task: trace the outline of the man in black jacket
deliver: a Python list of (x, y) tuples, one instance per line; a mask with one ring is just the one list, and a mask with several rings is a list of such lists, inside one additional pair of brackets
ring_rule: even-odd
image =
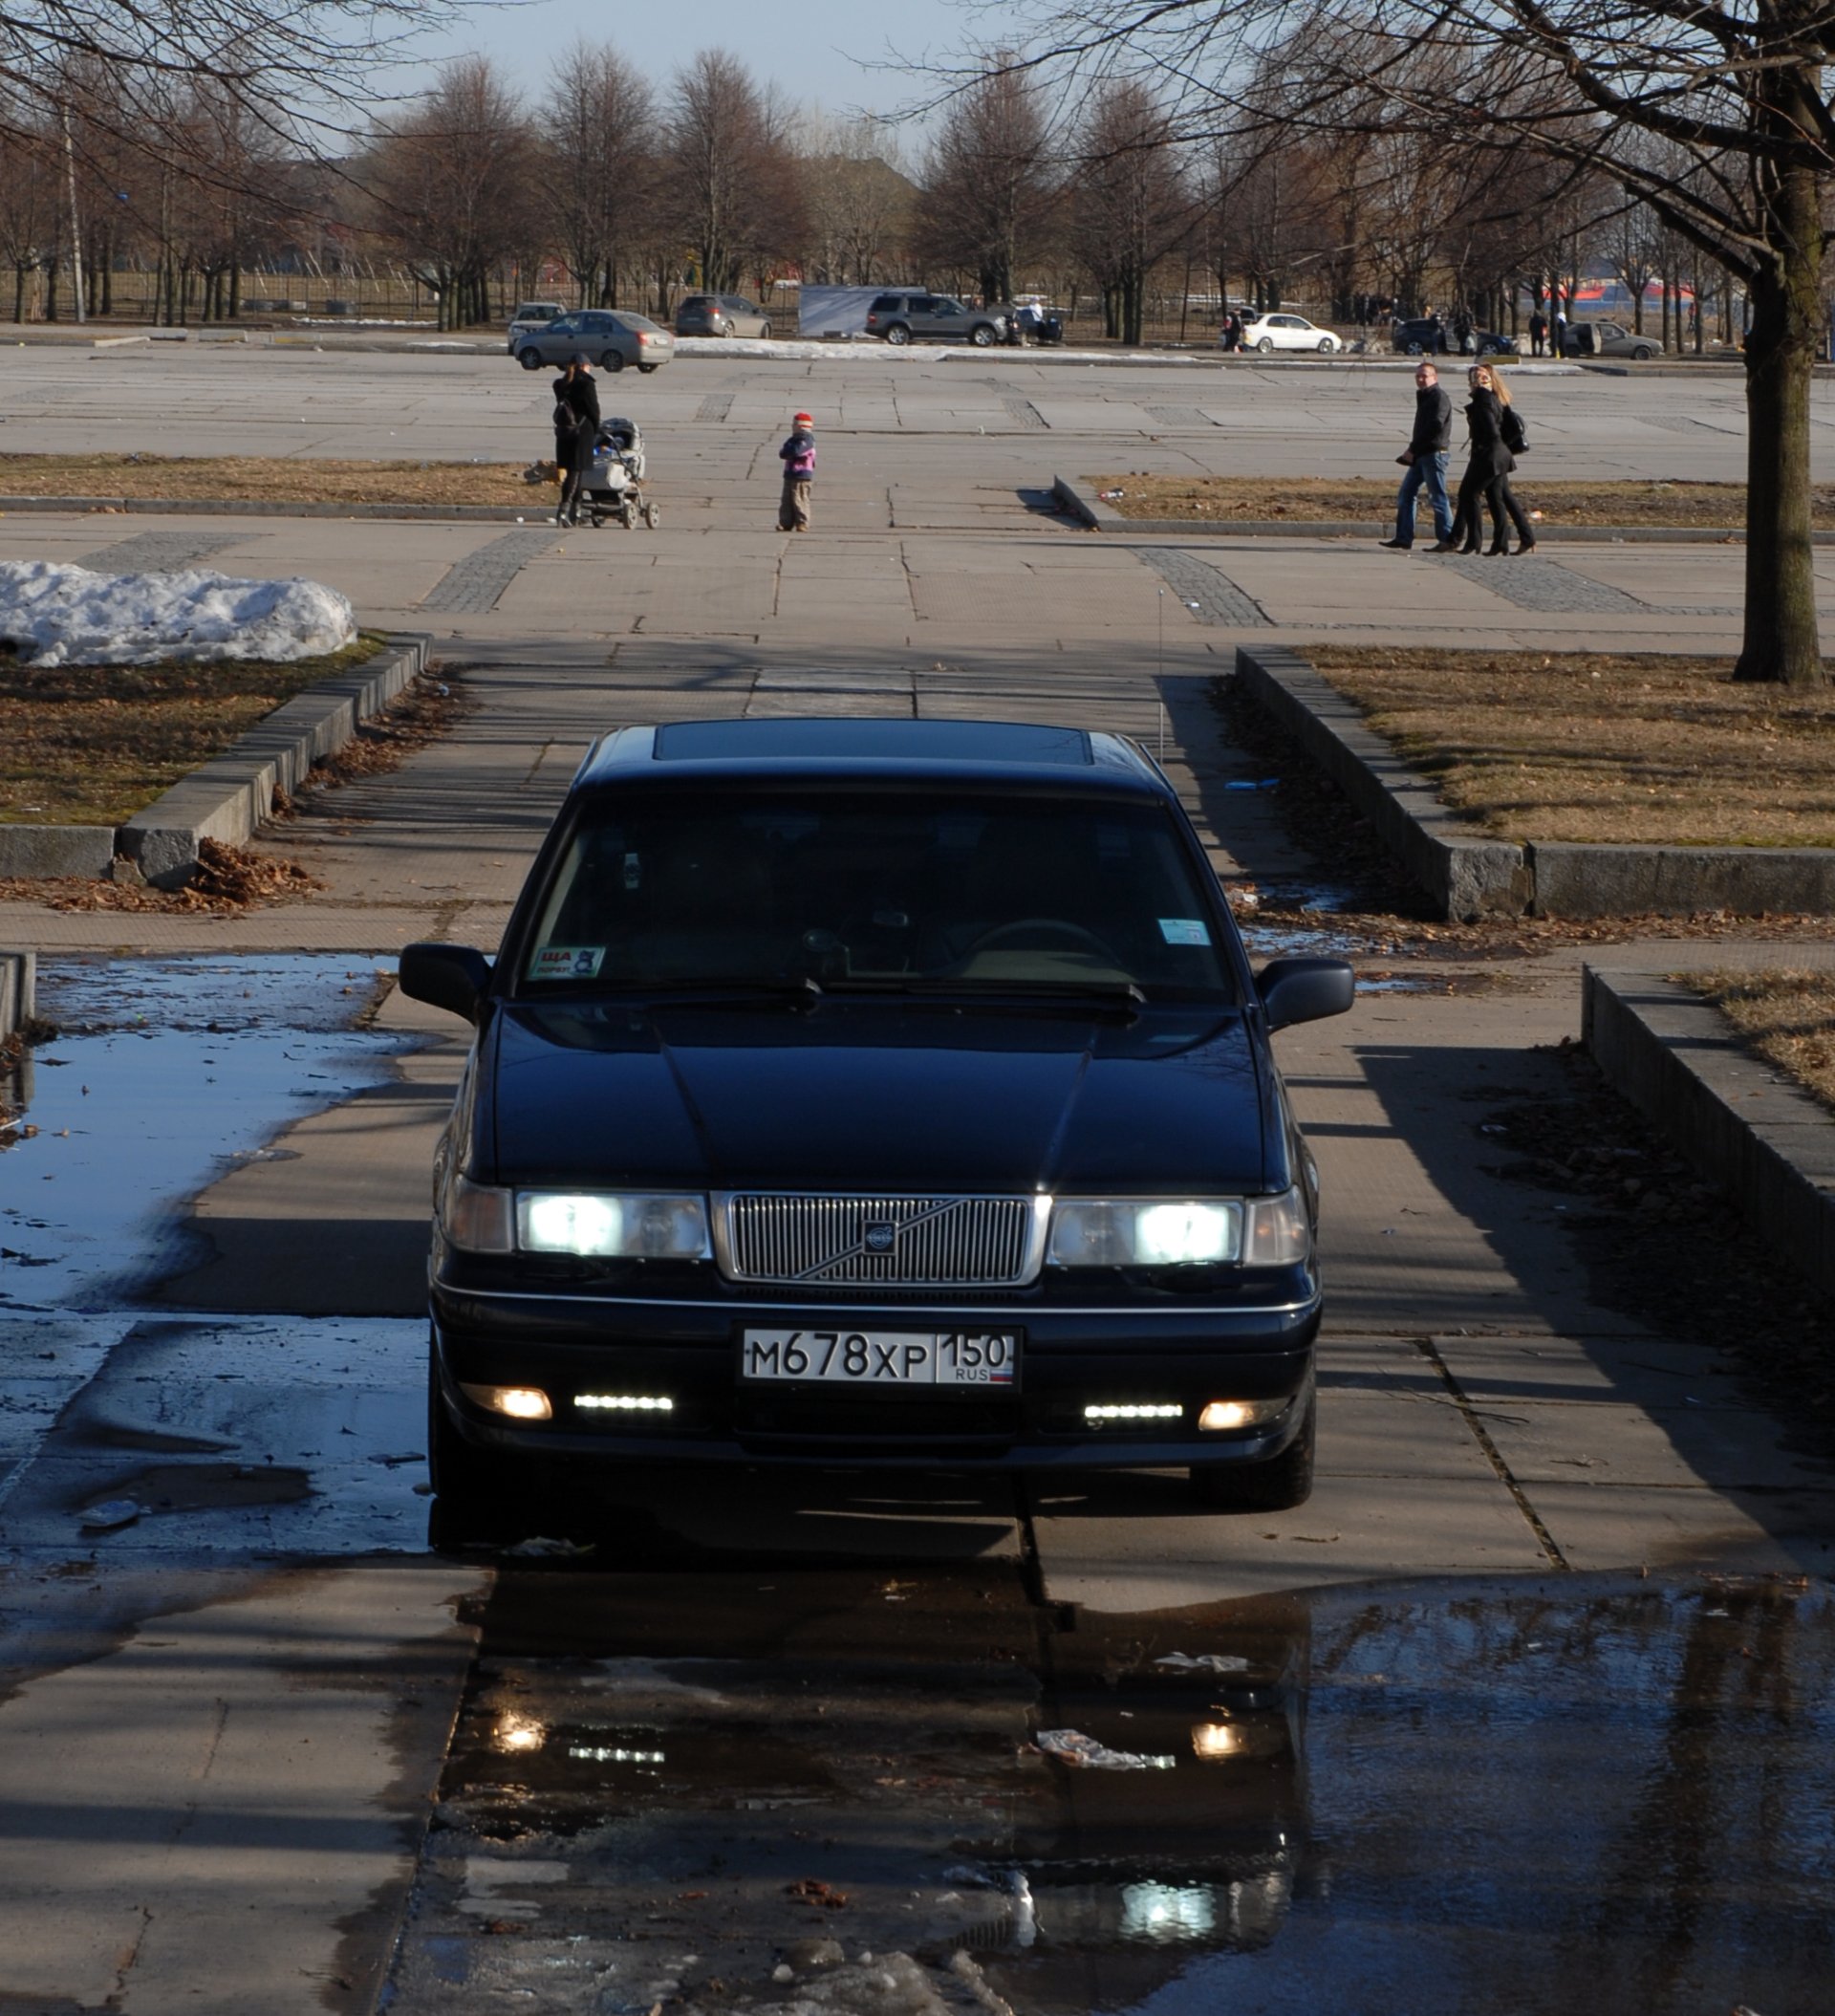
[(1436, 366), (1424, 358), (1415, 370), (1416, 410), (1410, 444), (1398, 460), (1407, 469), (1397, 493), (1395, 535), (1379, 543), (1392, 550), (1409, 551), (1413, 546), (1416, 498), (1424, 484), (1433, 511), (1436, 539), (1442, 545), (1452, 538), (1453, 514), (1444, 481), (1452, 432), (1452, 405), (1448, 395), (1439, 387)]

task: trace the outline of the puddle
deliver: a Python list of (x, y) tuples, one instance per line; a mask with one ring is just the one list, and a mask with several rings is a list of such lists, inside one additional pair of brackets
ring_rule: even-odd
[(172, 1239), (175, 1209), (236, 1160), (258, 1155), (282, 1127), (379, 1080), (407, 1041), (353, 1027), (375, 999), (379, 978), (372, 963), (344, 957), (255, 957), (231, 961), (72, 960), (40, 965), (38, 1011), (60, 1034), (29, 1052), (18, 1081), (18, 1125), (0, 1156), (0, 1308), (96, 1307), (130, 1292)]
[[(1673, 1587), (1589, 1579), (1321, 1592), (1153, 1616), (1056, 1613), (988, 1570), (925, 1578), (916, 1617), (874, 1605), (872, 1581), (836, 1572), (535, 1575), (505, 1571), (485, 1611), (481, 1668), (442, 1788), (438, 1854), (483, 1843), (530, 1861), (522, 1908), (550, 1942), (615, 1940), (630, 1922), (700, 1957), (683, 1971), (682, 2006), (711, 2010), (802, 1933), (915, 1956), (940, 1974), (964, 1951), (1017, 2013), (1408, 2010), (1411, 2016), (1609, 2007), (1653, 2016), (1820, 2008), (1835, 1965), (1825, 1878), (1835, 1839), (1835, 1605), (1824, 1583), (1710, 1579)], [(465, 1978), (452, 1920), (428, 1908), (416, 1933)], [(492, 1979), (510, 1982), (515, 1957), (497, 1947)]]

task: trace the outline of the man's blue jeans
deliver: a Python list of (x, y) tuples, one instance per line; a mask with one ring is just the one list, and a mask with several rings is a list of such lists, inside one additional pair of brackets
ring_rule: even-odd
[(1446, 488), (1447, 450), (1429, 455), (1417, 457), (1405, 473), (1397, 493), (1395, 537), (1397, 543), (1412, 543), (1414, 534), (1417, 493), (1425, 484), (1433, 512), (1436, 538), (1443, 543), (1452, 536), (1453, 513)]

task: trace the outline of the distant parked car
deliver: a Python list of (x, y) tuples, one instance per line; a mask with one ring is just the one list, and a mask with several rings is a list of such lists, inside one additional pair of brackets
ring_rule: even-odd
[(1563, 354), (1567, 357), (1603, 357), (1648, 360), (1660, 353), (1662, 346), (1658, 341), (1636, 334), (1612, 321), (1588, 320), (1569, 323), (1564, 336)]
[(1451, 349), (1450, 335), (1442, 319), (1436, 315), (1396, 319), (1391, 326), (1391, 344), (1394, 352), (1413, 356), (1444, 354)]
[(1314, 325), (1303, 316), (1283, 312), (1263, 314), (1250, 320), (1244, 328), (1241, 342), (1243, 348), (1266, 354), (1279, 350), (1307, 351), (1328, 354), (1338, 352), (1345, 347), (1334, 332)]
[(539, 332), (567, 313), (563, 304), (550, 301), (531, 301), (519, 304), (508, 325), (507, 349), (509, 355), (517, 356), (524, 338)]
[(770, 338), (773, 325), (763, 308), (743, 295), (698, 293), (685, 296), (679, 305), (674, 324), (677, 336), (704, 336)]
[(1009, 335), (1008, 317), (1002, 310), (973, 310), (953, 296), (916, 292), (890, 292), (879, 294), (870, 306), (866, 320), (866, 333), (896, 346), (907, 344), (915, 337), (927, 341), (966, 342), (982, 348), (1006, 342)]
[(648, 375), (673, 358), (675, 336), (647, 317), (628, 311), (584, 311), (561, 316), (521, 337), (515, 355), (526, 371), (563, 363), (578, 353), (608, 372), (618, 372), (631, 363)]

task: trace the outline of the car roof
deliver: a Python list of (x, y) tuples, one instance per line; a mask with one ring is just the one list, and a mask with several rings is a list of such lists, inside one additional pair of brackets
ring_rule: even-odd
[(599, 739), (575, 777), (575, 787), (685, 784), (697, 777), (845, 780), (852, 777), (882, 783), (896, 777), (937, 784), (974, 782), (1064, 787), (1164, 796), (1171, 787), (1135, 745), (1113, 733), (1022, 723), (841, 717), (770, 717), (693, 721), (620, 728)]

